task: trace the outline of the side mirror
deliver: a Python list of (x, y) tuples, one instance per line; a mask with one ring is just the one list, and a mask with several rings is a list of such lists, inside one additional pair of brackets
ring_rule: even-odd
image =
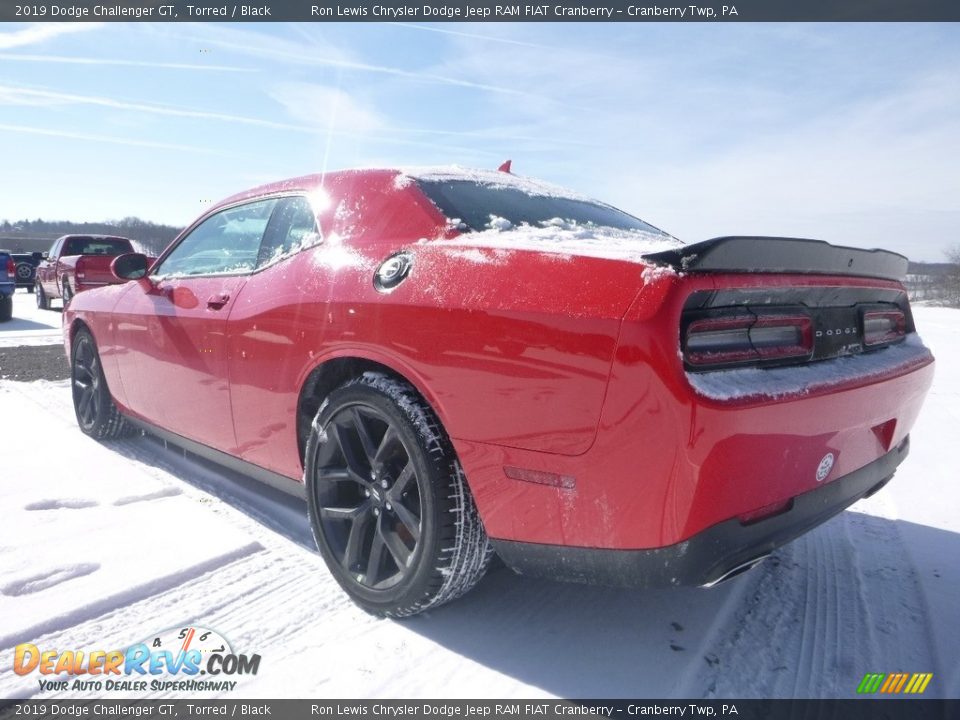
[(126, 253), (116, 257), (111, 264), (111, 269), (113, 276), (120, 280), (133, 280), (145, 277), (148, 269), (148, 261), (146, 255), (139, 253)]
[(47, 251), (43, 251), (40, 257), (41, 257), (42, 260), (48, 260), (49, 258), (49, 254)]

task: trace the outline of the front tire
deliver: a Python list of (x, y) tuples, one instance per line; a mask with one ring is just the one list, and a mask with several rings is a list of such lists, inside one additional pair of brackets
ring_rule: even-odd
[(12, 296), (6, 296), (0, 297), (0, 322), (4, 322), (8, 321), (12, 318), (13, 306), (13, 297)]
[(108, 388), (94, 339), (87, 329), (79, 329), (74, 337), (71, 355), (71, 382), (74, 406), (78, 424), (82, 432), (98, 440), (116, 438), (129, 434), (130, 428), (114, 404)]
[(43, 310), (49, 310), (49, 301), (41, 284), (38, 281), (35, 285), (35, 296), (37, 308)]
[(377, 373), (367, 373), (332, 392), (321, 407), (313, 423), (306, 450), (306, 481), (309, 512), (316, 543), (335, 579), (360, 607), (379, 616), (406, 617), (443, 604), (469, 591), (482, 577), (493, 553), (457, 458), (436, 417), (409, 385)]

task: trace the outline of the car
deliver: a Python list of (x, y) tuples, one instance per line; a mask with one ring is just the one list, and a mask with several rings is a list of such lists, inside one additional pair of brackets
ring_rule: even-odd
[(16, 264), (16, 287), (21, 288), (26, 288), (28, 292), (33, 293), (34, 291), (36, 268), (43, 259), (43, 254), (39, 252), (34, 252), (30, 253), (13, 253), (12, 256)]
[(360, 607), (379, 616), (406, 617), (456, 598), (478, 583), (494, 554), (516, 572), (555, 579), (640, 587), (719, 584), (756, 564), (775, 549), (884, 486), (907, 455), (911, 430), (932, 380), (935, 359), (917, 335), (904, 286), (906, 257), (791, 238), (724, 237), (689, 245), (621, 210), (557, 186), (514, 175), (506, 165), (500, 172), (446, 168), (350, 170), (295, 178), (233, 195), (198, 217), (154, 263), (135, 253), (114, 258), (113, 273), (126, 283), (77, 294), (65, 312), (64, 341), (72, 369), (72, 393), (80, 430), (97, 439), (142, 430), (306, 499), (316, 543), (335, 579)]
[(37, 307), (41, 309), (50, 309), (50, 300), (61, 298), (65, 307), (74, 295), (85, 290), (122, 281), (113, 276), (110, 269), (114, 257), (135, 251), (132, 241), (124, 237), (104, 235), (65, 235), (55, 240), (48, 253), (44, 253), (35, 273), (35, 291)]
[(16, 288), (16, 264), (11, 253), (6, 250), (0, 250), (0, 322), (8, 321), (12, 318), (13, 302), (13, 298)]

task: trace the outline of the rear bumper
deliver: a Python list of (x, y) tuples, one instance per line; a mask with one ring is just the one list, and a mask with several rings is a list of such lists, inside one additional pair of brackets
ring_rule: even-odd
[(862, 468), (794, 498), (790, 509), (778, 515), (746, 525), (735, 519), (719, 523), (677, 544), (658, 548), (638, 550), (601, 549), (498, 540), (491, 540), (496, 551), (507, 565), (522, 574), (551, 579), (604, 585), (638, 587), (657, 587), (695, 585), (711, 585), (729, 576), (836, 515), (858, 500), (874, 493), (887, 483), (909, 452), (908, 436), (894, 449)]

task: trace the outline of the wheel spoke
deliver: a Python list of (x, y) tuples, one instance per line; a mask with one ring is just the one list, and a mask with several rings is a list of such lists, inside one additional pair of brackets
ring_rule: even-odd
[(401, 503), (404, 493), (407, 492), (411, 482), (415, 480), (415, 473), (412, 462), (408, 461), (387, 492), (387, 497), (393, 502), (397, 504)]
[(82, 392), (78, 407), (78, 413), (85, 424), (91, 423), (90, 409), (92, 399), (94, 394), (92, 388), (88, 387)]
[(386, 460), (392, 448), (399, 444), (399, 437), (392, 425), (387, 428), (382, 439), (373, 456), (372, 463), (372, 467), (380, 468)]
[(320, 508), (321, 515), (332, 520), (348, 520), (353, 521), (362, 514), (369, 511), (371, 502), (367, 500), (355, 507), (324, 507)]
[(407, 567), (407, 563), (412, 554), (412, 550), (405, 545), (395, 531), (386, 529), (381, 526), (378, 530), (389, 552), (398, 566), (403, 571)]
[(367, 531), (371, 523), (372, 517), (370, 513), (365, 512), (358, 515), (353, 521), (350, 528), (346, 544), (342, 561), (342, 566), (349, 572), (355, 572), (361, 563), (364, 542)]
[(330, 424), (330, 427), (346, 463), (346, 469), (351, 475), (354, 481), (364, 486), (370, 486), (370, 481), (368, 477), (369, 468), (365, 467), (357, 456), (353, 446), (343, 426), (335, 422)]
[(350, 409), (350, 417), (356, 433), (366, 457), (368, 466), (373, 467), (373, 459), (376, 453), (376, 449), (365, 424), (362, 416), (360, 412), (355, 406)]
[(415, 543), (419, 541), (420, 533), (420, 519), (401, 502), (392, 504), (392, 510), (398, 519), (403, 525), (409, 533)]
[(383, 552), (385, 545), (383, 538), (379, 530), (374, 535), (372, 541), (365, 574), (366, 583), (371, 586), (375, 586), (380, 579), (380, 568), (382, 564), (383, 556)]

